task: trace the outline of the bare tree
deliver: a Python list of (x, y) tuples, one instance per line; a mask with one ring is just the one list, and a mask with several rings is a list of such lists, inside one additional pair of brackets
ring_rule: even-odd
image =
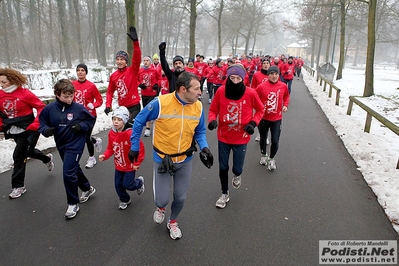
[(68, 28), (68, 24), (66, 16), (65, 3), (61, 0), (57, 0), (58, 17), (61, 31), (60, 33), (62, 42), (62, 46), (66, 60), (67, 66), (65, 67), (70, 68), (71, 68), (72, 64), (71, 59), (70, 49), (68, 39), (69, 33)]
[(80, 10), (79, 5), (79, 0), (73, 0), (74, 14), (75, 28), (77, 43), (77, 48), (78, 52), (79, 62), (84, 62), (83, 55), (83, 48), (81, 34), (81, 24), (79, 10)]
[(376, 14), (377, 4), (377, 0), (367, 0), (369, 1), (358, 0), (358, 1), (367, 3), (369, 8), (368, 19), (368, 36), (367, 57), (366, 61), (365, 82), (365, 86), (363, 94), (364, 97), (368, 97), (374, 95), (374, 65), (375, 43), (375, 38), (376, 34), (375, 29)]
[[(126, 19), (126, 25), (125, 31), (126, 33), (130, 26), (134, 26), (136, 25), (135, 8), (135, 0), (125, 0)], [(128, 52), (133, 51), (133, 47), (132, 43), (127, 35), (124, 35), (127, 37), (125, 37), (127, 41), (127, 50)], [(132, 54), (131, 59), (133, 56)]]
[(98, 3), (98, 28), (97, 26), (98, 32), (99, 53), (99, 59), (100, 63), (103, 67), (107, 65), (106, 60), (106, 51), (105, 47), (106, 45), (105, 41), (106, 35), (106, 28), (105, 30), (106, 22), (106, 0), (99, 0)]

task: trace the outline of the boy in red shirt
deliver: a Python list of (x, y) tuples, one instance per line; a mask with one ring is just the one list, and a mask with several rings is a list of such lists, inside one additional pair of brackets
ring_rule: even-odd
[(132, 129), (130, 128), (124, 130), (125, 126), (129, 118), (129, 112), (127, 108), (123, 106), (120, 106), (114, 110), (112, 114), (112, 118), (113, 126), (109, 132), (108, 137), (108, 144), (104, 154), (99, 155), (99, 161), (101, 162), (108, 159), (114, 154), (115, 174), (115, 188), (120, 200), (118, 208), (121, 210), (125, 210), (131, 202), (130, 196), (126, 190), (132, 191), (137, 190), (137, 194), (140, 195), (145, 191), (144, 182), (144, 178), (141, 176), (135, 179), (135, 174), (145, 157), (145, 152), (144, 145), (140, 139), (140, 149), (138, 159), (132, 164), (127, 156), (130, 150), (131, 144), (130, 138)]

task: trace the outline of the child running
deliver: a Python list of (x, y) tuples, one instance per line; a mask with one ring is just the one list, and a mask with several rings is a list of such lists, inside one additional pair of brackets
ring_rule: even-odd
[[(73, 101), (74, 97), (75, 89), (70, 80), (66, 79), (61, 79), (54, 85), (54, 93), (56, 97), (56, 101), (49, 104), (43, 109), (39, 116), (40, 126), (38, 131), (45, 137), (54, 136), (57, 149), (63, 162), (63, 179), (67, 197), (68, 208), (64, 216), (68, 219), (74, 218), (79, 210), (79, 203), (85, 203), (96, 191), (84, 174), (79, 164), (84, 149), (87, 132), (93, 128), (95, 119), (84, 106)], [(81, 197), (78, 196), (78, 187), (83, 191)]]
[(145, 150), (143, 142), (140, 139), (140, 150), (138, 160), (133, 163), (131, 163), (128, 156), (131, 145), (130, 137), (133, 129), (129, 128), (124, 131), (125, 125), (128, 121), (130, 115), (128, 110), (125, 106), (120, 106), (114, 110), (112, 114), (112, 120), (113, 126), (109, 132), (108, 137), (108, 144), (104, 154), (99, 155), (99, 161), (101, 162), (108, 159), (114, 154), (115, 174), (115, 188), (120, 200), (119, 207), (120, 210), (125, 210), (131, 202), (131, 199), (126, 190), (132, 191), (137, 190), (137, 194), (142, 195), (145, 189), (144, 184), (144, 178), (141, 176), (135, 179), (135, 173), (144, 159), (145, 155)]

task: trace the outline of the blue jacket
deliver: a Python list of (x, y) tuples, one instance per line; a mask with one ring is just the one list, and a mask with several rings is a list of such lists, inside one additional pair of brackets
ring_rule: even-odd
[[(85, 145), (86, 135), (87, 131), (93, 128), (96, 119), (90, 114), (84, 106), (75, 102), (73, 102), (70, 106), (58, 100), (47, 105), (42, 111), (39, 116), (40, 125), (38, 131), (43, 134), (49, 128), (54, 128), (54, 138), (56, 143), (57, 149), (66, 152), (70, 152), (83, 153)], [(78, 123), (81, 125), (81, 131), (77, 132), (73, 131), (71, 126)]]

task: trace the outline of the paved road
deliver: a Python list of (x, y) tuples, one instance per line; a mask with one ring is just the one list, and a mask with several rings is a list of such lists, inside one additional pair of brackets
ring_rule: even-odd
[[(113, 161), (98, 164), (92, 169), (84, 171), (98, 191), (87, 203), (81, 204), (81, 209), (76, 218), (68, 221), (63, 216), (66, 209), (66, 198), (62, 181), (61, 163), (57, 152), (54, 152), (56, 168), (50, 173), (41, 162), (33, 161), (28, 162), (26, 183), (27, 193), (17, 200), (9, 200), (10, 186), (10, 172), (0, 174), (0, 265), (318, 265), (318, 240), (355, 240), (360, 239), (397, 240), (398, 236), (350, 157), (321, 110), (312, 98), (301, 80), (294, 80), (291, 105), (283, 120), (283, 131), (277, 160), (277, 171), (271, 172), (259, 164), (259, 144), (253, 140), (249, 144), (241, 189), (237, 190), (231, 189), (231, 200), (225, 209), (217, 209), (213, 206), (220, 194), (217, 166), (209, 170), (203, 166), (196, 154), (192, 182), (186, 203), (179, 220), (184, 237), (176, 242), (170, 239), (165, 224), (157, 225), (151, 220), (154, 208), (152, 193), (152, 164), (149, 138), (144, 139), (147, 149), (147, 157), (139, 173), (146, 178), (146, 192), (140, 196), (132, 192), (132, 203), (126, 211), (117, 210), (118, 199), (113, 187)], [(216, 156), (216, 132), (207, 132), (211, 149)], [(203, 105), (208, 106), (206, 94)], [(106, 132), (99, 134), (105, 140)]]

